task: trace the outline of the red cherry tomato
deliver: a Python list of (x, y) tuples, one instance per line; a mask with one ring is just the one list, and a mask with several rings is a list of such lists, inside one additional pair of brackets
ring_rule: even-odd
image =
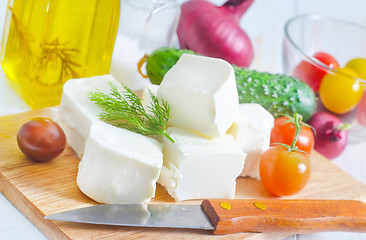
[(34, 118), (22, 125), (18, 132), (17, 137), (17, 142), (20, 149), (26, 156), (34, 160), (41, 161), (49, 161), (55, 158), (61, 154), (65, 148), (66, 144), (66, 138), (64, 133), (60, 126), (56, 123), (48, 118), (38, 117), (39, 118)]
[(289, 151), (289, 149), (281, 145), (275, 145), (262, 154), (259, 168), (261, 181), (264, 187), (272, 194), (278, 196), (288, 196), (297, 193), (305, 187), (310, 177), (310, 162), (306, 154), (296, 151)]
[[(293, 76), (298, 78), (308, 84), (315, 92), (319, 90), (320, 84), (322, 80), (322, 79), (326, 73), (324, 70), (306, 61), (302, 61), (295, 69), (293, 73)], [(337, 60), (333, 57), (327, 53), (323, 52), (318, 52), (313, 55), (313, 57), (317, 59), (321, 62), (323, 63), (330, 68), (335, 69), (335, 68), (339, 68), (339, 64)]]
[[(271, 144), (278, 143), (282, 143), (291, 146), (291, 145), (296, 134), (296, 125), (292, 122), (285, 122), (291, 119), (286, 116), (275, 119), (274, 126), (271, 133), (271, 141), (270, 139)], [(311, 128), (307, 127), (309, 126), (302, 125), (301, 130), (299, 134), (298, 139), (295, 146), (299, 148), (298, 149), (310, 154), (314, 146), (314, 134)]]

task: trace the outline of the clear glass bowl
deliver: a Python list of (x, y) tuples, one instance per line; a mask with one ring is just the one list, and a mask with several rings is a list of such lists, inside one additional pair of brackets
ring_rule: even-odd
[[(334, 57), (342, 69), (351, 59), (358, 58), (366, 59), (366, 27), (364, 26), (338, 19), (326, 17), (321, 15), (299, 15), (288, 20), (285, 26), (285, 34), (283, 46), (283, 65), (285, 74), (295, 76), (306, 82), (306, 79), (301, 79), (302, 77), (295, 73), (299, 63), (310, 65), (328, 74), (335, 74), (335, 76), (341, 76), (345, 79), (354, 81), (364, 89), (366, 85), (366, 77), (361, 78), (352, 76), (331, 68), (312, 56), (319, 52), (324, 52)], [(351, 127), (349, 130), (349, 143), (358, 143), (366, 141), (366, 97), (365, 90), (362, 98), (355, 108), (345, 113), (339, 114), (330, 111), (324, 107), (317, 91), (318, 101), (317, 111), (327, 111), (332, 113), (339, 117), (342, 121), (350, 123)], [(340, 88), (336, 88), (336, 91), (341, 97), (344, 90)]]

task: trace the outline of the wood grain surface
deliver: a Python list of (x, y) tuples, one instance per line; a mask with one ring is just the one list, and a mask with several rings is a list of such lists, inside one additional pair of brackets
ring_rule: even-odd
[[(33, 162), (23, 155), (17, 147), (16, 138), (17, 131), (22, 124), (31, 118), (41, 116), (50, 117), (49, 109), (43, 109), (2, 117), (0, 119), (0, 191), (37, 227), (50, 239), (138, 239), (142, 238), (149, 239), (273, 239), (281, 239), (291, 235), (293, 233), (241, 233), (226, 235), (213, 235), (211, 231), (178, 229), (123, 227), (82, 224), (45, 220), (43, 216), (74, 209), (98, 204), (80, 192), (76, 184), (76, 179), (79, 160), (70, 148), (66, 148), (62, 155), (50, 162), (43, 163)], [(288, 198), (305, 199), (353, 199), (364, 200), (366, 196), (366, 186), (344, 172), (318, 153), (314, 152), (311, 159), (312, 163), (312, 176), (307, 186), (299, 193)], [(273, 198), (265, 191), (260, 182), (253, 179), (241, 177), (237, 179), (236, 199), (264, 198)], [(182, 203), (186, 204), (201, 203), (201, 200), (175, 202), (162, 187), (158, 184), (155, 198), (150, 203)]]

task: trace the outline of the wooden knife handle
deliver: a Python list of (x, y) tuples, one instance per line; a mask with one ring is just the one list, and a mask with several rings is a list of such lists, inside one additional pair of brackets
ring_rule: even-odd
[(202, 201), (202, 206), (215, 227), (214, 234), (224, 234), (240, 232), (288, 232), (299, 233), (329, 231), (345, 231), (366, 232), (366, 204), (360, 201), (352, 200), (301, 200), (279, 199), (234, 199), (230, 200), (226, 199), (212, 199)]

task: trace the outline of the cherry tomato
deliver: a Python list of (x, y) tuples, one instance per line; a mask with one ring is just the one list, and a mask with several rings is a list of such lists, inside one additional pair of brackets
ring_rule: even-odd
[(39, 118), (34, 118), (22, 125), (18, 132), (17, 137), (17, 142), (20, 149), (26, 156), (34, 160), (41, 161), (47, 161), (51, 160), (55, 158), (62, 153), (65, 148), (66, 142), (66, 138), (64, 133), (60, 126), (56, 123), (50, 119), (41, 117), (37, 117)]
[(265, 152), (262, 154), (259, 167), (261, 181), (264, 187), (272, 194), (278, 196), (288, 196), (297, 193), (305, 187), (310, 177), (310, 162), (306, 154), (296, 151), (289, 151), (289, 149), (280, 145), (276, 145), (271, 147)]
[(366, 80), (366, 59), (360, 58), (356, 58), (351, 60), (346, 64), (346, 66), (344, 67), (352, 69), (357, 73), (359, 77), (365, 80)]
[[(293, 73), (293, 76), (298, 78), (306, 83), (316, 92), (319, 90), (320, 83), (322, 79), (326, 73), (324, 70), (306, 61), (302, 61), (295, 69)], [(321, 62), (323, 63), (330, 68), (335, 69), (335, 68), (339, 68), (339, 65), (336, 59), (329, 54), (324, 52), (318, 52), (313, 55), (313, 57), (317, 59)]]
[[(280, 118), (275, 119), (274, 126), (271, 133), (271, 138), (270, 140), (271, 144), (278, 143), (282, 143), (291, 146), (291, 145), (296, 134), (296, 125), (292, 122), (284, 122), (290, 120), (290, 118), (286, 116)], [(301, 130), (299, 134), (298, 139), (295, 146), (300, 150), (304, 151), (309, 154), (310, 154), (314, 147), (314, 134), (312, 130), (308, 126), (302, 125)]]
[(338, 68), (339, 73), (333, 74), (329, 73), (325, 75), (321, 83), (319, 90), (319, 95), (322, 102), (325, 108), (332, 112), (337, 114), (341, 114), (346, 113), (354, 109), (360, 101), (362, 97), (364, 89), (358, 80), (354, 79), (348, 76), (358, 77), (357, 73), (353, 70), (349, 68)]

